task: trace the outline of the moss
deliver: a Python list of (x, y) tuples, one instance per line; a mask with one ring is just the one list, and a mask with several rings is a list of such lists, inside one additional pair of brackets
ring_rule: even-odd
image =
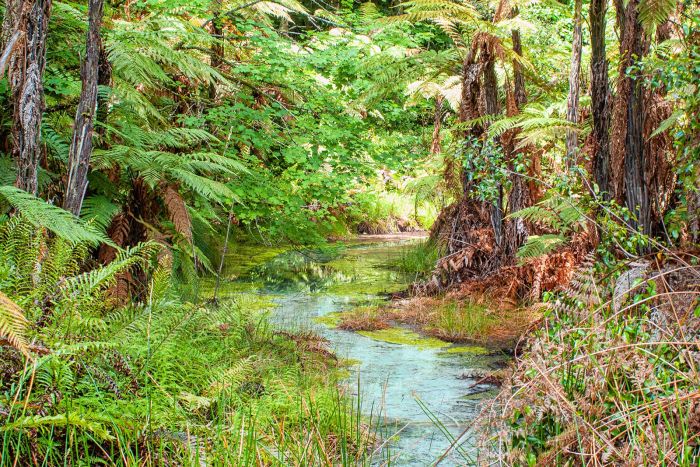
[(492, 353), (492, 351), (486, 348), (479, 346), (453, 346), (446, 349), (442, 353), (453, 354), (459, 354), (482, 355), (488, 355)]
[(341, 320), (343, 313), (341, 312), (332, 312), (327, 314), (313, 318), (313, 322), (324, 325), (330, 328), (334, 328), (338, 326)]
[(360, 331), (357, 333), (375, 340), (396, 344), (412, 345), (420, 349), (428, 349), (432, 348), (437, 349), (449, 346), (452, 344), (434, 338), (422, 336), (412, 331), (402, 328), (391, 328), (375, 331)]

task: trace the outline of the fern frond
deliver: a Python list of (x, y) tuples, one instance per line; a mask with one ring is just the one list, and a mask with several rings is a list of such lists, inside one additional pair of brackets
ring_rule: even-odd
[(26, 338), (26, 331), (29, 324), (21, 308), (2, 292), (0, 292), (0, 338), (4, 339), (12, 346), (21, 352), (26, 356), (30, 356), (29, 347)]
[(166, 206), (170, 218), (177, 232), (181, 234), (191, 243), (192, 241), (192, 225), (189, 213), (188, 208), (183, 199), (176, 189), (169, 184), (165, 189), (163, 196), (163, 200)]
[(645, 30), (649, 33), (653, 33), (654, 29), (667, 20), (676, 7), (678, 1), (674, 0), (641, 0), (638, 7), (639, 20)]
[(517, 253), (517, 256), (520, 260), (525, 261), (539, 257), (552, 251), (565, 242), (566, 238), (559, 234), (547, 234), (538, 236), (536, 235), (529, 236), (525, 244), (520, 247)]
[(77, 276), (68, 279), (63, 287), (63, 293), (69, 296), (77, 297), (79, 296), (88, 297), (93, 295), (97, 291), (106, 288), (114, 282), (118, 273), (123, 272), (135, 265), (149, 259), (160, 247), (156, 244), (152, 242), (145, 242), (118, 252), (116, 258), (106, 266), (85, 272)]
[(82, 416), (75, 412), (46, 416), (35, 415), (22, 417), (12, 422), (7, 423), (0, 428), (0, 432), (16, 431), (39, 430), (51, 431), (57, 427), (67, 428), (72, 427), (83, 431), (87, 431), (97, 438), (104, 441), (109, 441), (114, 439), (102, 423)]
[(99, 228), (101, 232), (105, 232), (115, 216), (121, 212), (121, 207), (118, 205), (111, 202), (108, 197), (98, 195), (88, 197), (84, 200), (80, 215), (84, 221)]
[(21, 213), (31, 223), (37, 227), (45, 228), (60, 237), (75, 243), (84, 242), (96, 246), (102, 243), (112, 244), (111, 240), (91, 226), (86, 224), (79, 218), (68, 212), (14, 186), (0, 186), (0, 196)]

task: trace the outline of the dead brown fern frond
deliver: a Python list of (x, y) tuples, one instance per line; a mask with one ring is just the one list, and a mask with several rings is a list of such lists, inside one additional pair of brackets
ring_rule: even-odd
[(175, 187), (169, 185), (165, 187), (163, 199), (167, 209), (169, 217), (173, 223), (175, 230), (186, 238), (191, 243), (193, 239), (192, 232), (192, 225), (188, 209), (183, 199)]

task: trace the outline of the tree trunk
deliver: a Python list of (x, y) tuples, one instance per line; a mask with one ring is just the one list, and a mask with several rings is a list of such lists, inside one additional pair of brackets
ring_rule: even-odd
[(651, 217), (649, 193), (644, 176), (646, 169), (644, 141), (644, 95), (640, 80), (635, 72), (627, 73), (628, 68), (638, 62), (647, 52), (648, 42), (638, 18), (638, 0), (630, 0), (626, 6), (616, 1), (618, 19), (622, 31), (620, 45), (621, 56), (617, 92), (613, 108), (613, 126), (611, 146), (611, 173), (613, 177), (611, 184), (615, 197), (620, 203), (624, 203), (633, 215), (630, 225), (635, 229), (640, 228), (647, 234), (651, 231)]
[(63, 206), (67, 210), (78, 216), (80, 212), (87, 187), (87, 177), (92, 149), (92, 138), (97, 105), (98, 90), (99, 62), (101, 46), (100, 30), (102, 21), (103, 7), (103, 0), (88, 0), (89, 16), (85, 60), (82, 67), (82, 89), (75, 120), (68, 162), (68, 179)]
[(52, 0), (35, 0), (29, 4), (12, 0), (7, 7), (10, 16), (3, 26), (4, 30), (20, 31), (23, 36), (22, 41), (11, 59), (8, 74), (14, 107), (13, 120), (13, 152), (17, 162), (16, 186), (32, 194), (38, 194), (38, 169), (41, 152), (40, 141), (42, 115), (44, 108), (43, 77), (45, 66), (46, 40)]
[[(99, 52), (98, 85), (96, 121), (100, 123), (105, 123), (107, 119), (109, 112), (108, 104), (109, 100), (109, 93), (99, 92), (99, 87), (107, 88), (111, 88), (112, 84), (112, 69), (104, 43), (101, 43)], [(105, 137), (105, 129), (104, 125), (98, 125), (95, 131), (99, 137), (98, 140)]]
[(441, 153), (441, 136), (440, 134), (442, 118), (444, 97), (438, 94), (435, 98), (434, 123), (430, 153), (433, 155), (437, 155)]
[[(582, 4), (582, 0), (575, 0), (574, 15), (574, 23), (571, 65), (569, 79), (569, 90), (567, 102), (567, 120), (573, 124), (578, 124), (578, 113), (580, 86), (581, 56), (582, 50), (582, 21), (581, 16)], [(566, 161), (568, 167), (575, 165), (577, 161), (578, 145), (577, 132), (569, 127), (566, 132)]]
[[(484, 82), (482, 90), (483, 94), (484, 109), (486, 115), (494, 115), (499, 113), (498, 90), (498, 84), (495, 69), (495, 58), (489, 49), (488, 45), (482, 46), (482, 54), (485, 54), (484, 78)], [(503, 240), (503, 187), (499, 185), (497, 199), (493, 201), (490, 208), (491, 212), (491, 221), (497, 246), (501, 247)]]
[(593, 165), (594, 179), (605, 199), (609, 199), (610, 157), (609, 139), (610, 117), (610, 93), (608, 79), (608, 64), (605, 47), (605, 37), (607, 0), (591, 0), (589, 15), (591, 32), (591, 102), (593, 121), (593, 138), (594, 142), (593, 157)]
[[(525, 81), (521, 65), (516, 59), (512, 62), (514, 77), (514, 94), (516, 105), (520, 110), (527, 102), (527, 98), (525, 86)], [(521, 57), (523, 56), (520, 32), (517, 28), (511, 31), (513, 50), (517, 55)]]
[[(211, 30), (212, 42), (210, 52), (210, 61), (211, 67), (218, 70), (223, 63), (224, 49), (222, 40), (223, 36), (223, 28), (221, 22), (221, 16), (222, 0), (213, 0), (212, 7), (213, 18), (211, 22)], [(215, 83), (212, 82), (209, 87), (209, 97), (212, 102), (216, 100), (217, 95)]]
[[(511, 189), (508, 195), (508, 212), (512, 213), (522, 209), (530, 204), (529, 190), (523, 175), (516, 172), (513, 160), (518, 154), (512, 150), (513, 144), (503, 150), (509, 150), (511, 160), (509, 164), (511, 184)], [(505, 227), (505, 254), (510, 258), (514, 258), (518, 250), (528, 237), (528, 230), (523, 218), (508, 218)], [(509, 110), (513, 115), (518, 113), (527, 102), (525, 82), (520, 63), (514, 59), (512, 63), (514, 75), (513, 100), (515, 101), (515, 109)], [(512, 30), (513, 51), (519, 56), (523, 56), (519, 30)], [(514, 132), (509, 140), (513, 140), (518, 132)]]
[[(476, 119), (480, 116), (479, 105), (479, 99), (481, 88), (480, 84), (481, 64), (476, 61), (478, 46), (473, 44), (465, 57), (462, 68), (462, 89), (459, 113), (459, 121), (464, 122)], [(474, 184), (463, 164), (460, 171), (462, 182), (462, 190), (463, 196), (469, 196)], [(464, 132), (464, 138), (470, 137), (474, 140), (480, 136), (482, 129), (480, 125), (474, 124), (470, 130)]]

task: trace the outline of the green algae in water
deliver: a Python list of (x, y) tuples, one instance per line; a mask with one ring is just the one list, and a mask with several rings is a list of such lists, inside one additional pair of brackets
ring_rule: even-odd
[(478, 346), (454, 346), (444, 350), (442, 353), (451, 354), (458, 354), (481, 355), (488, 355), (492, 353), (492, 351), (486, 348)]
[(414, 346), (420, 349), (437, 349), (446, 347), (452, 344), (435, 338), (422, 336), (412, 331), (402, 328), (389, 328), (387, 329), (372, 331), (358, 331), (358, 334), (376, 340), (396, 344), (401, 344)]
[(324, 325), (330, 328), (336, 328), (340, 323), (343, 312), (332, 312), (327, 314), (313, 318), (313, 322)]

